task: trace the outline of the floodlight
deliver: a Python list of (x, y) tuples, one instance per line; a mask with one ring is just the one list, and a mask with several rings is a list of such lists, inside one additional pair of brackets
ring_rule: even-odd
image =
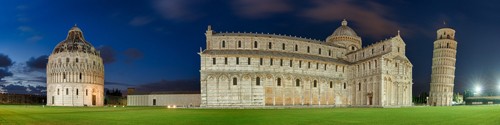
[(477, 93), (481, 93), (482, 89), (480, 86), (476, 86), (475, 91)]

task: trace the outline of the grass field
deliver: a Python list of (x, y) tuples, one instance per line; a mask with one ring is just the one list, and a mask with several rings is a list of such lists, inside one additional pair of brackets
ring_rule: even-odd
[(471, 125), (475, 124), (480, 125), (500, 125), (500, 106), (466, 106), (444, 107), (421, 107), (399, 108), (345, 108), (303, 109), (167, 109), (163, 107), (119, 107), (115, 108), (109, 107), (50, 107), (34, 106), (12, 105), (0, 105), (0, 125), (17, 124), (83, 124), (92, 125), (115, 124), (146, 124), (150, 125), (155, 124), (186, 124), (190, 125), (197, 124), (279, 124), (287, 125), (292, 124), (325, 124), (332, 125), (355, 124), (379, 124), (383, 125), (392, 124), (404, 124), (408, 125), (419, 124), (440, 124), (451, 125), (462, 124)]

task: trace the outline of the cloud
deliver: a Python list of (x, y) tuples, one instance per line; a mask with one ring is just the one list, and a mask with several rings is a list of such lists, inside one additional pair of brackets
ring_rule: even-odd
[(11, 67), (14, 63), (8, 56), (0, 53), (0, 80), (1, 80), (6, 77), (14, 75), (13, 74), (10, 70), (9, 72), (9, 67)]
[(112, 63), (116, 61), (116, 53), (114, 49), (110, 46), (100, 46), (97, 48), (100, 52), (100, 55), (103, 60), (103, 63), (106, 64)]
[(43, 37), (39, 35), (35, 35), (33, 36), (28, 38), (27, 41), (32, 42), (37, 42), (43, 39)]
[(46, 66), (48, 62), (48, 57), (47, 55), (43, 55), (41, 56), (40, 56), (36, 58), (32, 57), (26, 62), (27, 66), (30, 70), (45, 70), (46, 68)]
[(268, 17), (275, 14), (280, 13), (287, 12), (292, 10), (292, 7), (288, 0), (234, 0), (232, 4), (232, 8), (236, 10), (236, 14), (245, 18), (261, 18)]
[(136, 87), (136, 90), (140, 92), (149, 92), (168, 91), (200, 91), (200, 86), (199, 82), (201, 82), (197, 79), (188, 79), (184, 80), (172, 80), (174, 81), (162, 80), (160, 81), (143, 84)]
[(3, 54), (0, 53), (0, 67), (3, 67), (4, 68), (12, 66), (14, 63), (7, 55)]
[(31, 85), (25, 86), (17, 84), (9, 84), (7, 85), (0, 85), (0, 92), (8, 93), (25, 94), (45, 95), (46, 93), (46, 87), (42, 86), (29, 86)]
[(15, 9), (21, 10), (25, 10), (29, 8), (27, 5), (19, 5), (15, 7), (17, 8)]
[(134, 17), (129, 23), (130, 25), (135, 26), (142, 26), (150, 23), (154, 20), (152, 18), (143, 16), (138, 16), (140, 17)]
[(125, 61), (130, 63), (131, 62), (135, 60), (137, 60), (143, 58), (144, 55), (143, 54), (141, 51), (135, 48), (130, 48), (126, 50), (122, 53), (126, 56), (126, 60)]
[(17, 29), (23, 32), (30, 32), (34, 30), (30, 27), (28, 26), (19, 26)]
[(12, 76), (13, 75), (12, 72), (11, 72), (6, 69), (0, 69), (0, 80), (1, 80), (6, 77)]
[(153, 8), (163, 17), (166, 19), (173, 20), (181, 21), (188, 20), (194, 20), (200, 18), (202, 14), (201, 15), (202, 12), (197, 11), (195, 6), (199, 5), (206, 1), (206, 0), (197, 1), (187, 0), (156, 0), (151, 4), (153, 4)]
[(313, 0), (313, 7), (303, 10), (299, 15), (307, 18), (317, 22), (322, 22), (339, 21), (346, 18), (349, 21), (355, 22), (358, 27), (362, 27), (357, 30), (374, 38), (380, 38), (385, 37), (389, 33), (395, 33), (399, 29), (405, 29), (397, 26), (399, 25), (389, 18), (391, 14), (387, 12), (387, 7), (372, 1), (367, 1), (362, 4), (347, 0), (334, 1), (322, 0)]

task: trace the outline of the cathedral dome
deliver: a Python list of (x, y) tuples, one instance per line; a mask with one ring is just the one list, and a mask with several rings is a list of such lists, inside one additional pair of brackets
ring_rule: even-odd
[(93, 47), (93, 45), (86, 41), (83, 36), (83, 33), (80, 28), (75, 25), (75, 26), (72, 27), (68, 32), (67, 38), (59, 43), (52, 52), (53, 54), (61, 52), (79, 52), (93, 54), (95, 55), (99, 55), (98, 51)]
[(332, 35), (333, 36), (347, 36), (358, 37), (355, 31), (348, 26), (347, 27), (347, 22), (348, 21), (344, 20), (342, 21), (342, 25), (335, 30)]

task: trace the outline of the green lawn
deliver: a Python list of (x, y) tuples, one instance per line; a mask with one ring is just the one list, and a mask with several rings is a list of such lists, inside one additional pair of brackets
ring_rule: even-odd
[(150, 125), (155, 124), (186, 124), (190, 125), (197, 124), (271, 124), (275, 125), (280, 124), (286, 125), (293, 124), (305, 124), (303, 125), (316, 124), (341, 125), (346, 124), (380, 124), (384, 125), (391, 124), (403, 124), (407, 125), (420, 124), (442, 124), (449, 125), (462, 124), (471, 125), (475, 124), (482, 125), (500, 125), (500, 106), (466, 106), (444, 107), (421, 107), (399, 108), (351, 108), (297, 109), (167, 109), (163, 107), (119, 107), (115, 108), (107, 107), (49, 107), (13, 105), (0, 105), (0, 125), (15, 124), (84, 124), (91, 125), (114, 124), (146, 124)]

